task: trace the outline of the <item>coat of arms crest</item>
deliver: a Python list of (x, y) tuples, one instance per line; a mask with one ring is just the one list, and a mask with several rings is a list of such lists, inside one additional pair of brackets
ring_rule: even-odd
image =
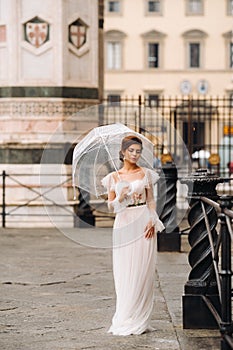
[(27, 41), (37, 48), (41, 47), (47, 40), (48, 42), (49, 30), (49, 24), (46, 22), (37, 17), (32, 20), (25, 23), (25, 37), (26, 41)]
[(80, 19), (77, 20), (69, 25), (69, 42), (74, 45), (77, 49), (79, 49), (86, 43), (87, 39), (87, 30), (88, 26)]

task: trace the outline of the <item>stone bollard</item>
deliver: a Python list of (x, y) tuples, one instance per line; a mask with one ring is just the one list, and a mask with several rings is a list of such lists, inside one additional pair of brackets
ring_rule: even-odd
[(171, 162), (167, 162), (167, 163), (163, 165), (158, 183), (158, 192), (157, 209), (160, 220), (164, 223), (165, 229), (162, 233), (158, 233), (158, 251), (180, 251), (181, 241), (180, 237), (179, 228), (177, 225), (176, 195), (177, 193), (177, 169), (175, 164)]
[(214, 270), (211, 247), (205, 222), (205, 217), (203, 211), (203, 206), (207, 215), (214, 246), (217, 244), (217, 236), (216, 227), (218, 219), (217, 213), (214, 207), (201, 201), (200, 198), (202, 196), (214, 200), (218, 199), (216, 189), (216, 185), (224, 180), (215, 175), (208, 174), (206, 169), (198, 169), (195, 173), (181, 180), (181, 183), (188, 185), (188, 195), (190, 199), (190, 209), (188, 215), (188, 221), (190, 225), (190, 230), (188, 239), (191, 247), (189, 254), (189, 263), (192, 268), (184, 288), (185, 294), (183, 297), (183, 327), (187, 329), (205, 329), (218, 328), (217, 323), (204, 301), (204, 296), (208, 297), (215, 306), (217, 310), (220, 310), (219, 298)]

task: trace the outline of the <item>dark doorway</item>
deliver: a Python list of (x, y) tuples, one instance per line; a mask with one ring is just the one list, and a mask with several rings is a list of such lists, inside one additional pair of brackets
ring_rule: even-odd
[(190, 127), (191, 128), (189, 131), (189, 123), (185, 121), (183, 123), (183, 139), (185, 144), (187, 145), (188, 149), (190, 149), (191, 153), (195, 152), (196, 150), (200, 150), (205, 144), (205, 136), (204, 138), (205, 132), (205, 124), (204, 122), (200, 122), (192, 121)]

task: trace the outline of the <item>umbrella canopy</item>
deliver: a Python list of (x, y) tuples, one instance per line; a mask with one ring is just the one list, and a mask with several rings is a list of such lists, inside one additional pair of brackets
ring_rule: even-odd
[(144, 136), (120, 123), (107, 125), (98, 127), (91, 130), (76, 146), (73, 153), (72, 169), (73, 185), (78, 187), (98, 197), (102, 194), (106, 193), (106, 189), (101, 185), (101, 179), (111, 171), (116, 171), (120, 168), (122, 164), (119, 159), (119, 152), (121, 148), (121, 144), (122, 140), (125, 136), (132, 135), (139, 137), (142, 141), (143, 145), (142, 153), (138, 165), (153, 168), (153, 143)]

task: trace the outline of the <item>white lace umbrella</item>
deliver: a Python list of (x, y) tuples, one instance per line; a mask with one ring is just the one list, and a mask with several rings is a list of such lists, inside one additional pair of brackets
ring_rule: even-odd
[(122, 140), (125, 136), (132, 135), (139, 137), (142, 141), (143, 145), (143, 150), (138, 164), (153, 169), (153, 144), (149, 139), (120, 123), (119, 123), (97, 127), (93, 129), (78, 143), (74, 149), (73, 155), (72, 168), (73, 186), (76, 186), (96, 196), (97, 197), (107, 192), (101, 183), (101, 179), (111, 171), (117, 171), (122, 164), (119, 159), (119, 153)]

